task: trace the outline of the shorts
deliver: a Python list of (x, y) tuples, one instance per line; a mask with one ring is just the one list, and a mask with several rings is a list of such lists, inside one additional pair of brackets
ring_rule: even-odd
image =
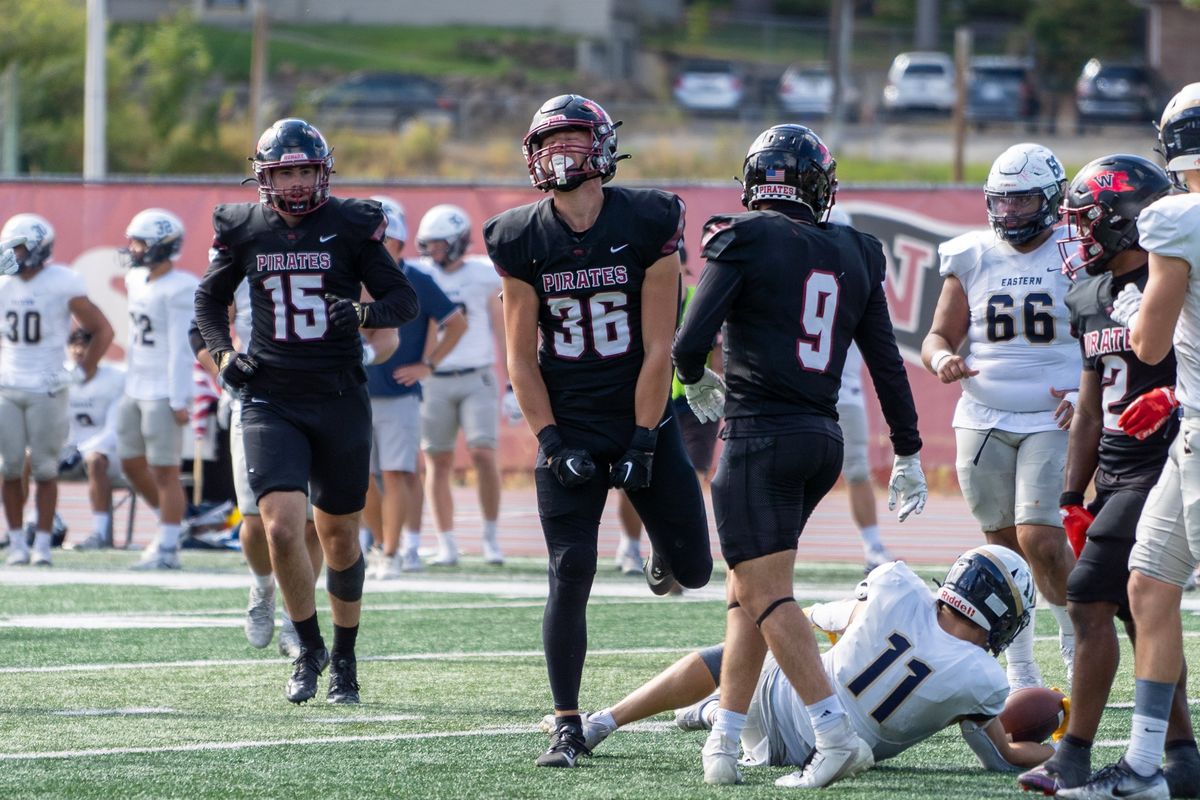
[(359, 385), (336, 394), (282, 395), (247, 391), (242, 394), (241, 419), (245, 461), (251, 491), (257, 503), (266, 494), (276, 491), (309, 491), (313, 506), (331, 515), (344, 515), (358, 512), (363, 508), (369, 479), (371, 432), (371, 408), (365, 385)]
[(149, 400), (137, 400), (125, 394), (118, 403), (117, 412), (118, 457), (123, 460), (144, 456), (151, 466), (176, 466), (180, 465), (183, 448), (183, 427), (177, 423), (167, 399)]
[(27, 447), (29, 451), (34, 480), (45, 481), (57, 479), (59, 456), (69, 432), (68, 392), (64, 388), (53, 393), (27, 391), (14, 388), (0, 389), (0, 475), (7, 480), (13, 480), (21, 477), (24, 467)]
[(990, 532), (1018, 525), (1039, 525), (1062, 528), (1058, 503), (1066, 462), (1067, 432), (1058, 430), (1029, 433), (1014, 433), (995, 429), (981, 430), (956, 428), (957, 457), (956, 468), (961, 490), (973, 515), (984, 532)]
[(843, 457), (842, 444), (835, 437), (811, 432), (732, 439), (726, 441), (716, 476), (712, 483), (712, 498), (722, 553), (730, 568), (743, 561), (797, 548), (799, 538), (811, 513), (836, 482), (841, 470)]
[(1137, 526), (1136, 541), (1130, 554), (1129, 568), (1160, 581), (1184, 587), (1197, 563), (1195, 553), (1200, 552), (1200, 464), (1197, 460), (1200, 456), (1192, 446), (1192, 442), (1200, 443), (1200, 420), (1185, 414), (1179, 432), (1171, 446), (1167, 460), (1157, 482), (1150, 491)]
[(741, 739), (747, 765), (784, 766), (801, 766), (806, 764), (814, 749), (815, 735), (808, 712), (798, 694), (789, 682), (772, 654), (768, 652), (753, 693)]
[[(239, 512), (244, 516), (259, 516), (260, 512), (255, 496), (250, 486), (249, 474), (246, 465), (241, 416), (241, 400), (235, 398), (230, 405), (230, 447), (231, 465), (235, 496)], [(306, 516), (309, 521), (313, 519), (312, 505), (309, 501), (306, 505)]]
[(421, 405), (421, 448), (428, 453), (453, 452), (459, 428), (464, 431), (467, 447), (473, 448), (495, 449), (497, 445), (498, 413), (498, 392), (493, 368), (489, 365), (456, 374), (440, 375), (436, 373), (422, 383), (424, 401)]
[(421, 399), (417, 393), (398, 396), (371, 397), (373, 423), (373, 440), (371, 460), (371, 473), (376, 474), (383, 472), (416, 472), (421, 430)]
[(696, 471), (707, 473), (711, 470), (715, 445), (720, 428), (720, 422), (701, 422), (689, 407), (685, 398), (677, 398), (672, 403), (672, 412), (679, 426), (685, 450)]
[(837, 407), (839, 422), (843, 436), (843, 460), (841, 472), (846, 481), (853, 483), (861, 483), (870, 480), (868, 449), (868, 426), (865, 406), (861, 403), (839, 403)]

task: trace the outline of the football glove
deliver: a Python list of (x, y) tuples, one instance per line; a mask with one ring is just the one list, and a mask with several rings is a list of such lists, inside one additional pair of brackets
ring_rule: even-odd
[(1126, 285), (1114, 300), (1113, 308), (1110, 314), (1111, 318), (1119, 324), (1132, 330), (1135, 326), (1135, 320), (1138, 313), (1143, 296), (1136, 284), (1132, 283)]
[(370, 343), (363, 341), (362, 346), (362, 350), (363, 352), (361, 362), (364, 367), (371, 365), (374, 363), (377, 354), (374, 348)]
[(709, 369), (705, 367), (704, 374), (697, 382), (690, 384), (684, 384), (685, 397), (690, 408), (699, 420), (706, 423), (717, 422), (723, 414), (724, 410), (726, 387), (721, 377)]
[(14, 251), (15, 247), (22, 245), (26, 243), (25, 237), (15, 237), (0, 243), (0, 275), (15, 275), (19, 270), (19, 264), (16, 255)]
[(523, 419), (523, 413), (511, 385), (509, 385), (502, 399), (502, 409), (505, 417), (510, 425), (518, 425)]
[(1060, 514), (1068, 541), (1077, 559), (1080, 555), (1086, 541), (1086, 534), (1090, 525), (1094, 520), (1094, 515), (1080, 504), (1067, 504), (1060, 507)]
[(1139, 396), (1128, 406), (1118, 419), (1118, 424), (1123, 432), (1139, 440), (1144, 440), (1161, 429), (1179, 406), (1174, 390), (1169, 387), (1158, 387)]
[(596, 466), (590, 454), (584, 449), (567, 447), (563, 441), (556, 425), (549, 425), (538, 432), (537, 437), (548, 467), (557, 480), (565, 487), (574, 488), (584, 485), (595, 476)]
[(889, 495), (888, 508), (894, 511), (899, 504), (898, 521), (903, 523), (910, 514), (921, 514), (926, 503), (928, 491), (918, 453), (905, 456), (895, 455), (894, 464), (888, 486)]
[(221, 383), (231, 390), (239, 390), (245, 387), (258, 369), (258, 362), (249, 355), (230, 350), (221, 354), (219, 362), (219, 379)]
[(609, 481), (611, 487), (624, 490), (628, 492), (641, 490), (649, 486), (651, 481), (653, 456), (657, 437), (657, 429), (636, 427), (630, 446), (626, 451), (611, 467)]
[(350, 299), (327, 293), (323, 297), (328, 304), (327, 317), (334, 330), (343, 333), (355, 332), (361, 327), (365, 326), (370, 304), (366, 304)]

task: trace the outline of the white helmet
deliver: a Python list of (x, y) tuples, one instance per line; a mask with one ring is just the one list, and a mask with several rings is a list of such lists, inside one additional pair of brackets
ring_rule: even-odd
[(0, 241), (6, 241), (22, 236), (25, 240), (26, 255), (18, 260), (18, 271), (35, 269), (43, 265), (51, 256), (55, 238), (55, 233), (51, 224), (42, 216), (31, 213), (20, 213), (7, 220), (0, 232)]
[(1200, 83), (1191, 83), (1178, 92), (1168, 103), (1163, 112), (1159, 125), (1159, 149), (1166, 162), (1166, 168), (1178, 185), (1178, 178), (1175, 173), (1183, 170), (1200, 169)]
[(419, 252), (424, 256), (431, 257), (428, 247), (429, 243), (436, 241), (445, 241), (449, 247), (444, 260), (438, 263), (442, 266), (455, 262), (464, 254), (470, 241), (471, 221), (466, 212), (458, 206), (447, 204), (433, 206), (422, 218), (417, 233), (417, 244)]
[(396, 240), (402, 243), (407, 241), (407, 231), (405, 210), (401, 204), (392, 198), (381, 195), (377, 195), (369, 197), (380, 204), (384, 212), (387, 223), (385, 234), (387, 238)]
[(178, 258), (182, 248), (184, 233), (184, 227), (181, 219), (171, 212), (160, 208), (150, 208), (142, 211), (135, 215), (127, 227), (125, 234), (126, 238), (143, 241), (146, 245), (146, 250), (141, 255), (136, 257), (127, 250), (122, 251), (128, 257), (130, 266), (140, 267), (144, 266), (148, 267), (161, 262)]
[[(1007, 149), (993, 162), (985, 187), (989, 222), (999, 237), (1013, 244), (1025, 243), (1056, 223), (1066, 186), (1066, 175), (1058, 160), (1048, 148), (1035, 143), (1020, 143)], [(996, 199), (1032, 196), (1041, 198), (1037, 208), (1023, 214), (998, 214), (993, 205)]]
[(828, 215), (826, 221), (830, 223), (846, 226), (853, 226), (851, 215), (840, 206), (835, 205), (829, 208)]
[(951, 568), (938, 591), (937, 598), (988, 632), (987, 647), (995, 654), (1002, 652), (1029, 622), (1036, 603), (1034, 583), (1028, 565), (1021, 556), (1011, 549), (998, 545), (985, 545), (963, 553)]

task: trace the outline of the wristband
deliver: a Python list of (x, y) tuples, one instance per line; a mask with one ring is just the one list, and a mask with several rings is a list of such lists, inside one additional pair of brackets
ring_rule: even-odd
[(362, 359), (362, 365), (365, 366), (371, 365), (375, 361), (376, 355), (376, 351), (370, 343), (363, 342), (362, 348), (363, 352)]
[(1062, 507), (1075, 505), (1080, 506), (1084, 505), (1085, 497), (1082, 492), (1065, 491), (1060, 495), (1059, 502), (1059, 506)]
[(631, 440), (630, 449), (645, 452), (653, 452), (656, 446), (658, 432), (657, 429), (647, 428), (639, 426), (635, 428), (633, 436)]
[(435, 365), (430, 358), (424, 358), (421, 363), (427, 367), (432, 373), (435, 369)]
[(943, 349), (934, 353), (931, 359), (931, 368), (933, 373), (937, 374), (943, 362), (954, 355), (950, 350)]
[(564, 444), (556, 424), (551, 424), (542, 428), (537, 434), (539, 445), (544, 453), (549, 457), (563, 448)]

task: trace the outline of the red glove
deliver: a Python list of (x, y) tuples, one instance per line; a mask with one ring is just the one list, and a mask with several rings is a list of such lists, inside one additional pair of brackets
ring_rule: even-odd
[(1060, 513), (1068, 540), (1077, 559), (1080, 555), (1086, 541), (1086, 533), (1090, 525), (1094, 520), (1094, 515), (1081, 505), (1065, 505), (1060, 508)]
[(1159, 387), (1141, 395), (1129, 405), (1119, 418), (1118, 423), (1123, 432), (1140, 440), (1144, 440), (1162, 428), (1179, 404), (1176, 399), (1174, 391), (1169, 387)]

